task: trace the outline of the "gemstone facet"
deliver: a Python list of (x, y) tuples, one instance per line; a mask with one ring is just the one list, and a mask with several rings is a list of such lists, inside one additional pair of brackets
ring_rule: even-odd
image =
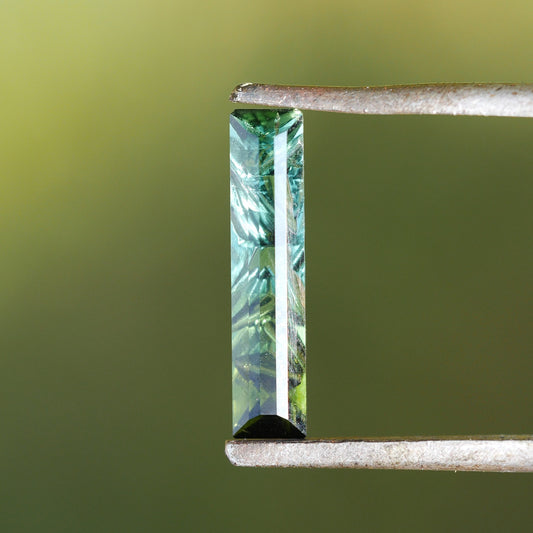
[(303, 118), (300, 110), (235, 110), (230, 117), (231, 244), (232, 330), (233, 432), (235, 437), (265, 438), (300, 438), (306, 436), (305, 293), (303, 145)]

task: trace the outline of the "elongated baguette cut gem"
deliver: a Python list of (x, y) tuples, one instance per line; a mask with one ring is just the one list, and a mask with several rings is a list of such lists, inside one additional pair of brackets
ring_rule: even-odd
[(303, 148), (303, 118), (300, 110), (236, 110), (230, 116), (231, 248), (233, 423), (234, 437), (263, 438), (303, 438), (306, 434), (305, 288)]

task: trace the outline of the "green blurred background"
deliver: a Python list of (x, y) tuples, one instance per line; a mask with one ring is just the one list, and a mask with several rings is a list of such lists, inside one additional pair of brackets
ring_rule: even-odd
[[(247, 81), (302, 84), (367, 85), (440, 81), (532, 81), (533, 5), (529, 0), (489, 1), (360, 0), (243, 2), (6, 0), (0, 3), (0, 329), (0, 532), (335, 531), (512, 531), (532, 528), (532, 477), (524, 475), (409, 472), (262, 470), (233, 468), (224, 457), (224, 440), (231, 437), (229, 246), (228, 94), (235, 84)], [(533, 120), (436, 117), (357, 117), (305, 113), (308, 273), (308, 404), (310, 437), (522, 433), (533, 432), (532, 284)]]

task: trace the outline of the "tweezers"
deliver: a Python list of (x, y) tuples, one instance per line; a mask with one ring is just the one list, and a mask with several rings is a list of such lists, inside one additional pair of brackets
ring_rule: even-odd
[[(283, 440), (238, 439), (226, 441), (226, 454), (233, 465), (252, 467), (285, 467), (463, 471), (508, 472), (533, 472), (533, 435), (499, 435), (492, 436), (417, 437)], [(533, 84), (434, 84), (375, 87), (328, 87), (272, 85), (246, 83), (235, 87), (229, 101), (266, 107), (297, 108), (305, 110), (374, 115), (433, 115), (515, 117), (533, 117)]]
[(514, 117), (533, 117), (533, 84), (472, 84), (454, 83), (386, 86), (380, 87), (328, 87), (272, 85), (245, 83), (236, 87), (230, 95), (230, 101), (245, 104), (252, 104), (267, 107), (287, 107), (307, 110), (357, 114), (380, 115), (456, 115)]

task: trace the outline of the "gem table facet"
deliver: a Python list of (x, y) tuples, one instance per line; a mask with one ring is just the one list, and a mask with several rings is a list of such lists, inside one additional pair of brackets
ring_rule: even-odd
[(280, 110), (235, 110), (230, 117), (231, 233), (233, 431), (234, 437), (263, 438), (303, 438), (306, 434), (305, 292), (303, 148), (303, 116), (297, 109)]

